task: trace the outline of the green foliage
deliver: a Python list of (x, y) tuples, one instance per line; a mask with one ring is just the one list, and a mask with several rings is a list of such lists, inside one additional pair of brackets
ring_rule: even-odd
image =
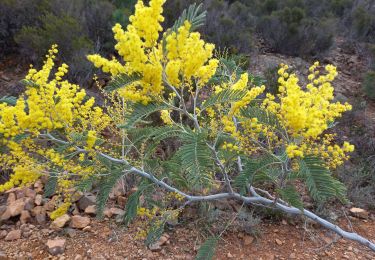
[(301, 210), (303, 210), (303, 203), (301, 199), (300, 195), (294, 186), (289, 185), (285, 187), (277, 190), (277, 192), (282, 196), (280, 197), (291, 205)]
[(149, 246), (153, 244), (158, 241), (164, 232), (164, 227), (166, 222), (163, 220), (156, 220), (151, 226), (148, 230), (147, 236), (145, 242), (146, 246)]
[(56, 188), (57, 188), (58, 180), (58, 176), (56, 174), (52, 173), (51, 172), (50, 176), (49, 176), (44, 188), (44, 197), (46, 198), (50, 197), (55, 194)]
[(335, 197), (339, 198), (340, 200), (345, 201), (346, 190), (344, 185), (334, 178), (327, 168), (324, 166), (324, 162), (318, 158), (312, 157), (305, 157), (299, 161), (299, 166), (300, 168), (298, 173), (305, 182), (307, 186), (309, 192), (312, 198), (317, 201), (325, 201), (330, 198)]
[(133, 109), (132, 113), (128, 116), (126, 124), (118, 126), (119, 128), (123, 128), (128, 129), (134, 126), (137, 122), (155, 112), (162, 110), (168, 109), (170, 107), (166, 104), (162, 103), (150, 103), (146, 105), (145, 105), (138, 103), (132, 107)]
[(204, 133), (199, 133), (189, 132), (182, 137), (183, 144), (176, 153), (175, 156), (180, 159), (181, 165), (181, 170), (186, 173), (186, 178), (190, 186), (194, 188), (201, 187), (199, 188), (205, 187), (209, 184), (211, 179), (208, 173), (213, 164), (210, 155), (211, 153), (206, 143), (207, 137)]
[(172, 31), (177, 32), (178, 28), (182, 26), (185, 21), (189, 21), (191, 25), (190, 31), (194, 31), (205, 24), (206, 16), (207, 12), (201, 8), (204, 6), (201, 4), (197, 5), (195, 2), (182, 12), (181, 16), (177, 19), (172, 27)]
[(17, 101), (17, 98), (12, 96), (4, 96), (0, 98), (0, 103), (5, 103), (9, 105), (15, 106)]
[(133, 83), (136, 82), (142, 78), (142, 76), (138, 74), (127, 75), (125, 74), (121, 74), (111, 80), (111, 82), (105, 87), (105, 91), (110, 92), (111, 92), (120, 88), (122, 88), (128, 86)]
[(216, 237), (208, 237), (205, 242), (201, 245), (199, 249), (196, 257), (195, 260), (210, 260), (213, 258), (218, 241), (218, 238)]
[(138, 187), (137, 191), (136, 191), (129, 196), (127, 202), (125, 206), (124, 223), (126, 225), (130, 224), (132, 221), (137, 215), (137, 210), (139, 206), (140, 202), (140, 198), (142, 194), (148, 186), (148, 183), (146, 182), (142, 182)]
[(371, 71), (370, 71), (365, 74), (362, 84), (362, 87), (367, 97), (368, 97), (371, 99), (375, 99), (375, 70)]
[(242, 90), (238, 90), (226, 89), (218, 93), (213, 93), (205, 102), (202, 106), (202, 110), (220, 104), (235, 102), (240, 100), (245, 96), (247, 92)]

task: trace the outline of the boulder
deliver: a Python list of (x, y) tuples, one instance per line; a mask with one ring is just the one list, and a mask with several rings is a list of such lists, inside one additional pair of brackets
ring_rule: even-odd
[(31, 220), (31, 216), (29, 212), (30, 211), (24, 210), (21, 212), (20, 221), (23, 225), (24, 224), (30, 221)]
[(85, 213), (90, 215), (94, 215), (96, 212), (96, 207), (95, 205), (91, 205), (89, 206), (85, 209)]
[(369, 213), (365, 210), (360, 208), (356, 208), (354, 207), (350, 209), (350, 214), (355, 217), (359, 218), (366, 219), (369, 217)]

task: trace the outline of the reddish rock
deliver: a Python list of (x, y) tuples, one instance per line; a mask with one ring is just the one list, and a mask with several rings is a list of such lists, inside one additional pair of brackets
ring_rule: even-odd
[(355, 217), (359, 218), (366, 219), (369, 217), (369, 213), (365, 210), (360, 208), (356, 208), (354, 207), (350, 209), (350, 214)]
[(55, 219), (51, 224), (51, 228), (56, 229), (62, 228), (69, 222), (71, 218), (68, 214), (65, 214)]
[(124, 214), (124, 210), (117, 208), (113, 208), (115, 207), (111, 208), (110, 209), (110, 210), (113, 216), (114, 215), (123, 215)]
[(36, 199), (35, 198), (37, 194), (36, 194), (35, 190), (28, 188), (25, 190), (25, 196), (32, 199)]
[(9, 232), (5, 238), (5, 241), (8, 241), (17, 240), (21, 238), (21, 231), (19, 230), (13, 230)]
[(21, 213), (20, 220), (22, 224), (24, 224), (30, 221), (31, 220), (31, 216), (29, 212), (30, 211), (24, 210)]
[(87, 227), (90, 223), (90, 218), (86, 217), (81, 217), (83, 216), (76, 215), (71, 218), (70, 226), (73, 228), (83, 229), (83, 228)]
[(87, 214), (94, 215), (96, 212), (96, 207), (95, 205), (91, 205), (89, 206), (85, 209), (85, 213)]
[(16, 197), (15, 193), (9, 193), (8, 196), (7, 201), (7, 205), (8, 205), (16, 201)]
[(37, 206), (43, 205), (42, 204), (42, 200), (43, 198), (41, 194), (37, 194), (34, 201)]

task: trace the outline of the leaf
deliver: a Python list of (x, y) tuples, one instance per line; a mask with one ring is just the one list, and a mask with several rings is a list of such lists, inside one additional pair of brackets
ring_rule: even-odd
[(29, 137), (31, 134), (27, 133), (21, 133), (23, 134), (19, 134), (13, 137), (13, 141), (17, 142), (18, 143), (19, 143), (23, 140)]
[(309, 192), (313, 199), (320, 202), (328, 199), (333, 197), (337, 197), (343, 201), (347, 200), (345, 197), (346, 190), (344, 185), (338, 181), (334, 179), (329, 170), (325, 166), (324, 162), (319, 158), (314, 157), (310, 156), (307, 156), (299, 160), (299, 170), (298, 174), (303, 178), (307, 186)]
[(56, 174), (52, 173), (51, 173), (45, 185), (44, 190), (44, 197), (46, 198), (50, 197), (55, 193), (58, 183), (58, 178)]
[[(252, 184), (254, 180), (256, 175), (263, 172), (263, 170), (270, 166), (275, 160), (276, 159), (271, 156), (266, 156), (268, 155), (265, 156), (255, 160), (247, 160), (244, 165), (243, 170), (234, 180), (234, 187), (238, 188), (239, 189), (241, 194), (245, 194), (248, 184)], [(270, 177), (266, 176), (265, 176), (268, 181)]]
[(164, 232), (165, 222), (166, 224), (165, 220), (160, 220), (162, 221), (156, 221), (153, 223), (148, 231), (148, 233), (145, 242), (146, 246), (149, 246), (157, 242), (160, 238)]
[(208, 237), (205, 242), (201, 245), (199, 249), (196, 257), (195, 260), (210, 260), (213, 258), (218, 241), (218, 238), (216, 237)]
[(162, 110), (167, 109), (170, 107), (166, 104), (160, 103), (150, 103), (147, 105), (145, 105), (138, 103), (134, 105), (133, 110), (129, 116), (128, 114), (127, 119), (126, 118), (127, 123), (123, 125), (119, 125), (118, 127), (128, 129), (132, 127), (139, 121), (145, 117), (153, 113)]
[(0, 98), (0, 103), (5, 103), (12, 106), (15, 106), (17, 102), (17, 98), (13, 96), (4, 96)]
[(144, 191), (147, 187), (145, 184), (145, 183), (138, 185), (138, 190), (132, 193), (129, 197), (125, 206), (124, 223), (126, 225), (130, 224), (135, 217), (137, 216), (137, 212), (139, 205), (140, 201), (140, 197)]
[(258, 107), (248, 106), (248, 107), (241, 109), (241, 115), (247, 118), (257, 118), (259, 123), (269, 126), (270, 126), (275, 129), (281, 131), (279, 132), (285, 133), (285, 130), (278, 119), (277, 116), (265, 110)]
[(204, 25), (206, 17), (207, 12), (202, 10), (203, 4), (196, 5), (196, 3), (190, 5), (187, 9), (183, 10), (181, 16), (177, 19), (172, 27), (172, 31), (176, 32), (177, 34), (178, 28), (179, 28), (183, 25), (185, 21), (189, 21), (191, 25), (190, 31), (194, 31), (198, 28)]
[(89, 191), (91, 188), (95, 180), (95, 178), (94, 176), (91, 176), (87, 177), (81, 180), (80, 181), (76, 186), (77, 190), (82, 192)]
[(102, 178), (99, 182), (99, 191), (97, 195), (96, 207), (97, 209), (97, 216), (98, 218), (102, 218), (104, 209), (110, 193), (113, 188), (120, 178), (124, 175), (123, 171), (124, 170), (120, 168), (116, 168), (114, 169), (107, 171), (109, 172), (106, 171), (109, 175)]
[(183, 144), (176, 153), (181, 159), (181, 169), (187, 173), (187, 178), (190, 184), (195, 188), (198, 184), (204, 186), (212, 179), (208, 176), (207, 171), (212, 165), (211, 162), (211, 152), (208, 147), (205, 141), (206, 139), (204, 134), (191, 132), (183, 136), (182, 135)]
[(22, 84), (27, 87), (31, 87), (38, 88), (40, 87), (38, 84), (31, 80), (25, 79), (23, 79), (19, 82)]
[(238, 90), (226, 89), (218, 93), (213, 93), (202, 105), (201, 111), (209, 107), (211, 107), (218, 104), (235, 102), (241, 100), (247, 93), (247, 91), (242, 90)]
[(122, 74), (115, 77), (110, 81), (110, 83), (106, 86), (104, 90), (107, 92), (111, 92), (117, 90), (117, 89), (125, 87), (135, 82), (136, 82), (143, 78), (142, 77), (140, 74), (136, 73), (135, 73), (131, 75)]
[(281, 195), (282, 199), (289, 203), (291, 205), (301, 210), (302, 212), (303, 208), (303, 203), (300, 197), (300, 195), (294, 187), (290, 185), (287, 186), (281, 189), (277, 189), (277, 192)]

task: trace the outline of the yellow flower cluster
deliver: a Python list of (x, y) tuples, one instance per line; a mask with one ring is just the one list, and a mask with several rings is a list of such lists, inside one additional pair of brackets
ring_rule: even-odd
[[(169, 32), (164, 34), (165, 39), (159, 41), (159, 34), (162, 30), (160, 23), (165, 19), (162, 15), (164, 0), (151, 0), (148, 7), (140, 0), (139, 0), (135, 7), (135, 14), (130, 17), (130, 23), (124, 31), (121, 25), (117, 24), (113, 27), (114, 37), (117, 42), (115, 47), (125, 63), (123, 66), (117, 59), (108, 60), (96, 54), (92, 55), (88, 55), (88, 59), (98, 68), (102, 68), (104, 72), (110, 72), (114, 77), (120, 74), (132, 75), (137, 74), (141, 76), (140, 80), (132, 83), (125, 88), (120, 88), (118, 92), (126, 101), (139, 102), (146, 104), (152, 100), (159, 100), (164, 90), (163, 80), (168, 84), (179, 87), (183, 80), (191, 92), (192, 91), (191, 84), (194, 77), (194, 85), (203, 86), (214, 74), (218, 65), (218, 60), (212, 58), (213, 54), (214, 45), (206, 43), (200, 38), (200, 34), (196, 32), (190, 32), (191, 24), (187, 21), (179, 28), (177, 32)], [(164, 42), (166, 43), (165, 48), (162, 47)]]
[(168, 60), (166, 67), (166, 74), (169, 81), (172, 85), (177, 86), (181, 84), (180, 78), (190, 82), (192, 77), (199, 78), (198, 84), (202, 86), (215, 74), (218, 63), (218, 59), (211, 59), (213, 54), (214, 46), (213, 44), (209, 44), (200, 39), (200, 34), (197, 32), (190, 32), (191, 24), (187, 21), (185, 21), (183, 26), (179, 28), (177, 33), (173, 32), (167, 36), (166, 41), (167, 58)]
[(173, 123), (173, 122), (170, 116), (170, 111), (166, 110), (162, 110), (161, 113), (161, 115), (160, 116), (163, 122), (168, 125), (172, 125)]
[[(307, 138), (315, 138), (328, 129), (328, 124), (342, 115), (342, 113), (351, 109), (350, 105), (346, 103), (342, 104), (338, 102), (331, 102), (334, 98), (331, 82), (337, 75), (336, 67), (329, 65), (325, 67), (327, 74), (319, 77), (307, 85), (305, 90), (300, 87), (298, 83), (298, 79), (296, 75), (287, 73), (288, 65), (282, 65), (278, 72), (280, 76), (278, 81), (280, 85), (279, 88), (278, 101), (275, 101), (275, 97), (269, 93), (263, 104), (266, 109), (278, 116), (292, 136), (301, 136)], [(308, 78), (314, 78), (320, 73), (315, 69), (318, 64), (317, 62), (310, 69), (311, 73)]]
[[(65, 154), (47, 146), (41, 135), (57, 131), (61, 134), (64, 134), (69, 142), (71, 133), (79, 133), (88, 132), (87, 149), (91, 149), (102, 131), (110, 124), (111, 120), (108, 115), (104, 113), (102, 109), (94, 106), (95, 101), (92, 97), (86, 101), (86, 92), (78, 86), (62, 79), (68, 71), (68, 66), (64, 64), (57, 68), (56, 73), (52, 74), (55, 56), (58, 52), (57, 46), (53, 45), (47, 56), (43, 66), (39, 71), (31, 67), (25, 79), (26, 89), (23, 95), (19, 97), (14, 106), (4, 103), (0, 104), (0, 147), (4, 150), (0, 155), (0, 167), (5, 170), (11, 170), (10, 180), (4, 184), (0, 185), (0, 192), (16, 186), (24, 186), (33, 183), (43, 175), (49, 175), (51, 170), (59, 171), (58, 190), (62, 192), (71, 188), (74, 183), (70, 176), (75, 175), (84, 177), (93, 174), (93, 167), (82, 167), (80, 164), (66, 158), (66, 155), (70, 154), (76, 150), (70, 147)], [(67, 200), (51, 217), (57, 217), (69, 207)]]

